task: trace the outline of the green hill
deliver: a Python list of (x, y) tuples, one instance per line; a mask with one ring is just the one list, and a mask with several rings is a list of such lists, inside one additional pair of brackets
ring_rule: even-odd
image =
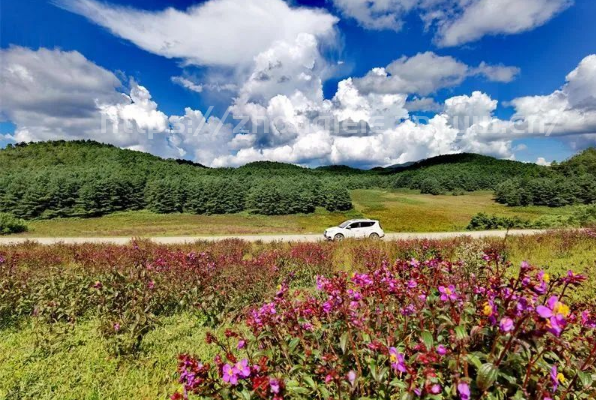
[(541, 205), (556, 207), (577, 204), (592, 204), (596, 202), (596, 148), (589, 148), (565, 161), (560, 164), (556, 164), (538, 176), (516, 176), (502, 182), (496, 186), (495, 197), (498, 202), (512, 206)]
[[(149, 209), (161, 213), (181, 212), (200, 213), (230, 213), (244, 211), (267, 214), (309, 213), (319, 206), (332, 210), (343, 210), (351, 207), (347, 183), (334, 180), (331, 172), (322, 174), (306, 168), (288, 164), (264, 162), (252, 163), (240, 168), (211, 169), (195, 163), (181, 160), (167, 160), (146, 153), (121, 149), (113, 146), (90, 141), (56, 141), (9, 146), (0, 151), (0, 212), (7, 212), (26, 219), (97, 216), (125, 210)], [(356, 186), (378, 185), (372, 180), (371, 183)]]
[(386, 171), (395, 174), (396, 178), (393, 183), (393, 187), (400, 188), (420, 189), (423, 193), (437, 194), (448, 192), (473, 191), (480, 190), (493, 190), (501, 182), (517, 176), (539, 176), (546, 172), (547, 168), (532, 164), (500, 159), (476, 154), (462, 153), (460, 154), (443, 155), (427, 159), (402, 167), (396, 173), (391, 169)]
[[(313, 212), (316, 207), (324, 207), (330, 211), (350, 209), (351, 205), (348, 189), (401, 188), (419, 189), (424, 193), (437, 194), (502, 188), (504, 183), (517, 188), (524, 182), (563, 176), (572, 176), (579, 181), (593, 174), (596, 156), (593, 148), (557, 166), (550, 168), (467, 153), (440, 156), (392, 167), (362, 170), (340, 165), (319, 167), (314, 169), (276, 162), (254, 162), (238, 168), (210, 168), (184, 160), (163, 159), (143, 152), (133, 151), (91, 141), (56, 141), (9, 146), (0, 151), (0, 212), (7, 212), (26, 219), (97, 216), (125, 210), (149, 209), (161, 213), (182, 212), (215, 214), (245, 211), (269, 215)], [(579, 202), (587, 202), (592, 194), (581, 194)]]

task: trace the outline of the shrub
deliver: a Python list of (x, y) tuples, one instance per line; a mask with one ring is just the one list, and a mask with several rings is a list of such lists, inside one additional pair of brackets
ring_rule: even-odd
[(433, 178), (427, 178), (421, 182), (420, 187), (421, 193), (424, 194), (440, 195), (445, 193), (445, 191), (437, 179)]
[(246, 330), (228, 331), (223, 339), (207, 334), (207, 342), (219, 346), (221, 353), (210, 363), (182, 353), (179, 358), (178, 370), (183, 390), (173, 395), (172, 399), (193, 398), (238, 399), (260, 398), (287, 399), (337, 398), (398, 399), (484, 398), (489, 399), (592, 399), (596, 394), (593, 378), (596, 349), (596, 315), (591, 307), (581, 304), (568, 304), (567, 294), (587, 278), (570, 271), (562, 277), (552, 277), (524, 262), (514, 280), (509, 266), (497, 253), (487, 253), (477, 273), (471, 275), (464, 265), (435, 258), (425, 260), (397, 261), (394, 265), (382, 264), (366, 273), (349, 276), (340, 272), (329, 278), (318, 277), (316, 294), (291, 291), (285, 282), (272, 300), (252, 310), (246, 317)]
[(0, 213), (0, 235), (6, 235), (16, 233), (27, 232), (28, 228), (26, 224), (23, 220), (17, 218), (10, 214), (4, 213)]
[(501, 217), (494, 215), (490, 215), (483, 213), (479, 213), (473, 216), (466, 230), (490, 230), (499, 229), (528, 228), (532, 226), (532, 223), (519, 217)]

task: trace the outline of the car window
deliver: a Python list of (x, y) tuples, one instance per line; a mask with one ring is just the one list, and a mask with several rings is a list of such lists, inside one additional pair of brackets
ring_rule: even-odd
[(360, 224), (362, 223), (356, 222), (354, 224), (353, 222), (350, 226), (351, 229), (360, 228)]
[(349, 221), (346, 221), (339, 225), (339, 227), (343, 229), (344, 228), (345, 228), (349, 225), (351, 221), (347, 220)]
[(362, 222), (361, 225), (361, 227), (365, 228), (372, 227), (374, 224), (374, 222)]

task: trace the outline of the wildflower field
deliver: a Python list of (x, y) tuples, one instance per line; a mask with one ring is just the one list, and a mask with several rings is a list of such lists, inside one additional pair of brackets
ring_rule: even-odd
[(250, 243), (237, 240), (163, 247), (141, 239), (126, 246), (88, 244), (45, 246), (26, 244), (0, 248), (0, 398), (13, 399), (187, 399), (481, 399), (591, 399), (596, 397), (596, 335), (596, 232), (570, 231), (503, 239), (472, 240), (464, 238), (442, 241), (345, 241), (338, 243)]

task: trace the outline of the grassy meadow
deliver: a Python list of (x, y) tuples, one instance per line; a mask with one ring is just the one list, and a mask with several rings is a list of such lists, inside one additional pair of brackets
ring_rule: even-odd
[[(0, 327), (0, 399), (73, 399), (150, 399), (165, 398), (176, 390), (176, 356), (181, 353), (192, 353), (206, 360), (211, 360), (217, 349), (204, 343), (205, 333), (211, 331), (221, 338), (226, 327), (236, 325), (228, 319), (218, 325), (208, 327), (197, 313), (183, 310), (157, 316), (155, 326), (144, 338), (141, 348), (136, 354), (120, 356), (109, 353), (106, 338), (100, 335), (102, 317), (94, 312), (82, 314), (67, 324), (70, 328), (46, 342), (49, 329), (34, 317), (24, 315), (16, 321), (5, 313), (11, 307), (4, 307), (4, 320)], [(569, 269), (586, 274), (589, 280), (581, 289), (570, 293), (571, 298), (581, 301), (595, 298), (596, 288), (596, 236), (592, 234), (554, 232), (535, 236), (509, 238), (505, 241), (494, 239), (477, 240), (455, 239), (440, 241), (360, 241), (348, 240), (338, 243), (302, 244), (278, 243), (249, 243), (238, 241), (212, 244), (204, 242), (175, 246), (159, 246), (141, 242), (141, 249), (148, 252), (150, 258), (163, 257), (168, 253), (210, 252), (232, 263), (230, 257), (267, 268), (267, 262), (259, 264), (270, 255), (289, 257), (282, 271), (293, 271), (299, 274), (319, 262), (322, 269), (308, 272), (330, 274), (336, 271), (363, 271), (371, 264), (379, 265), (382, 259), (407, 259), (423, 251), (441, 255), (447, 259), (473, 261), (484, 248), (495, 248), (517, 267), (525, 259), (549, 272), (553, 277), (565, 273)], [(91, 273), (87, 280), (94, 282), (103, 265), (127, 265), (128, 254), (137, 254), (134, 246), (92, 245), (68, 245), (44, 246), (26, 244), (12, 247), (0, 247), (0, 256), (21, 268), (31, 286), (38, 285), (49, 297), (70, 272), (79, 278)], [(276, 284), (267, 274), (264, 287), (249, 284), (247, 291), (259, 291), (257, 303), (274, 295)], [(397, 204), (405, 198), (414, 199), (420, 195), (390, 194), (390, 198)], [(32, 292), (30, 301), (44, 302), (48, 299)], [(64, 297), (65, 288), (60, 290), (55, 296), (63, 301), (74, 298)], [(4, 274), (0, 282), (4, 284), (12, 278)], [(66, 290), (74, 290), (72, 296), (80, 295), (66, 283)], [(316, 252), (321, 254), (317, 261), (311, 259)], [(177, 285), (165, 280), (164, 285), (171, 284), (174, 291)], [(156, 290), (162, 283), (156, 281)], [(36, 280), (37, 271), (42, 279)]]
[(330, 226), (336, 225), (349, 218), (365, 217), (379, 219), (387, 232), (422, 232), (463, 231), (468, 224), (472, 216), (480, 212), (505, 216), (518, 216), (525, 219), (533, 220), (543, 216), (570, 215), (574, 207), (553, 208), (536, 206), (522, 207), (509, 207), (496, 203), (493, 199), (493, 193), (488, 191), (472, 192), (460, 196), (444, 195), (437, 196), (421, 194), (417, 191), (404, 190), (355, 190), (351, 192), (354, 209), (347, 212), (329, 212), (321, 208), (312, 214), (302, 214), (278, 216), (252, 215), (245, 212), (235, 214), (215, 215), (171, 214), (156, 214), (149, 211), (134, 211), (117, 213), (97, 218), (82, 219), (78, 218), (29, 221), (29, 232), (20, 235), (27, 237), (83, 237), (106, 236), (143, 237), (162, 236), (238, 235), (261, 234), (297, 234), (320, 233)]

